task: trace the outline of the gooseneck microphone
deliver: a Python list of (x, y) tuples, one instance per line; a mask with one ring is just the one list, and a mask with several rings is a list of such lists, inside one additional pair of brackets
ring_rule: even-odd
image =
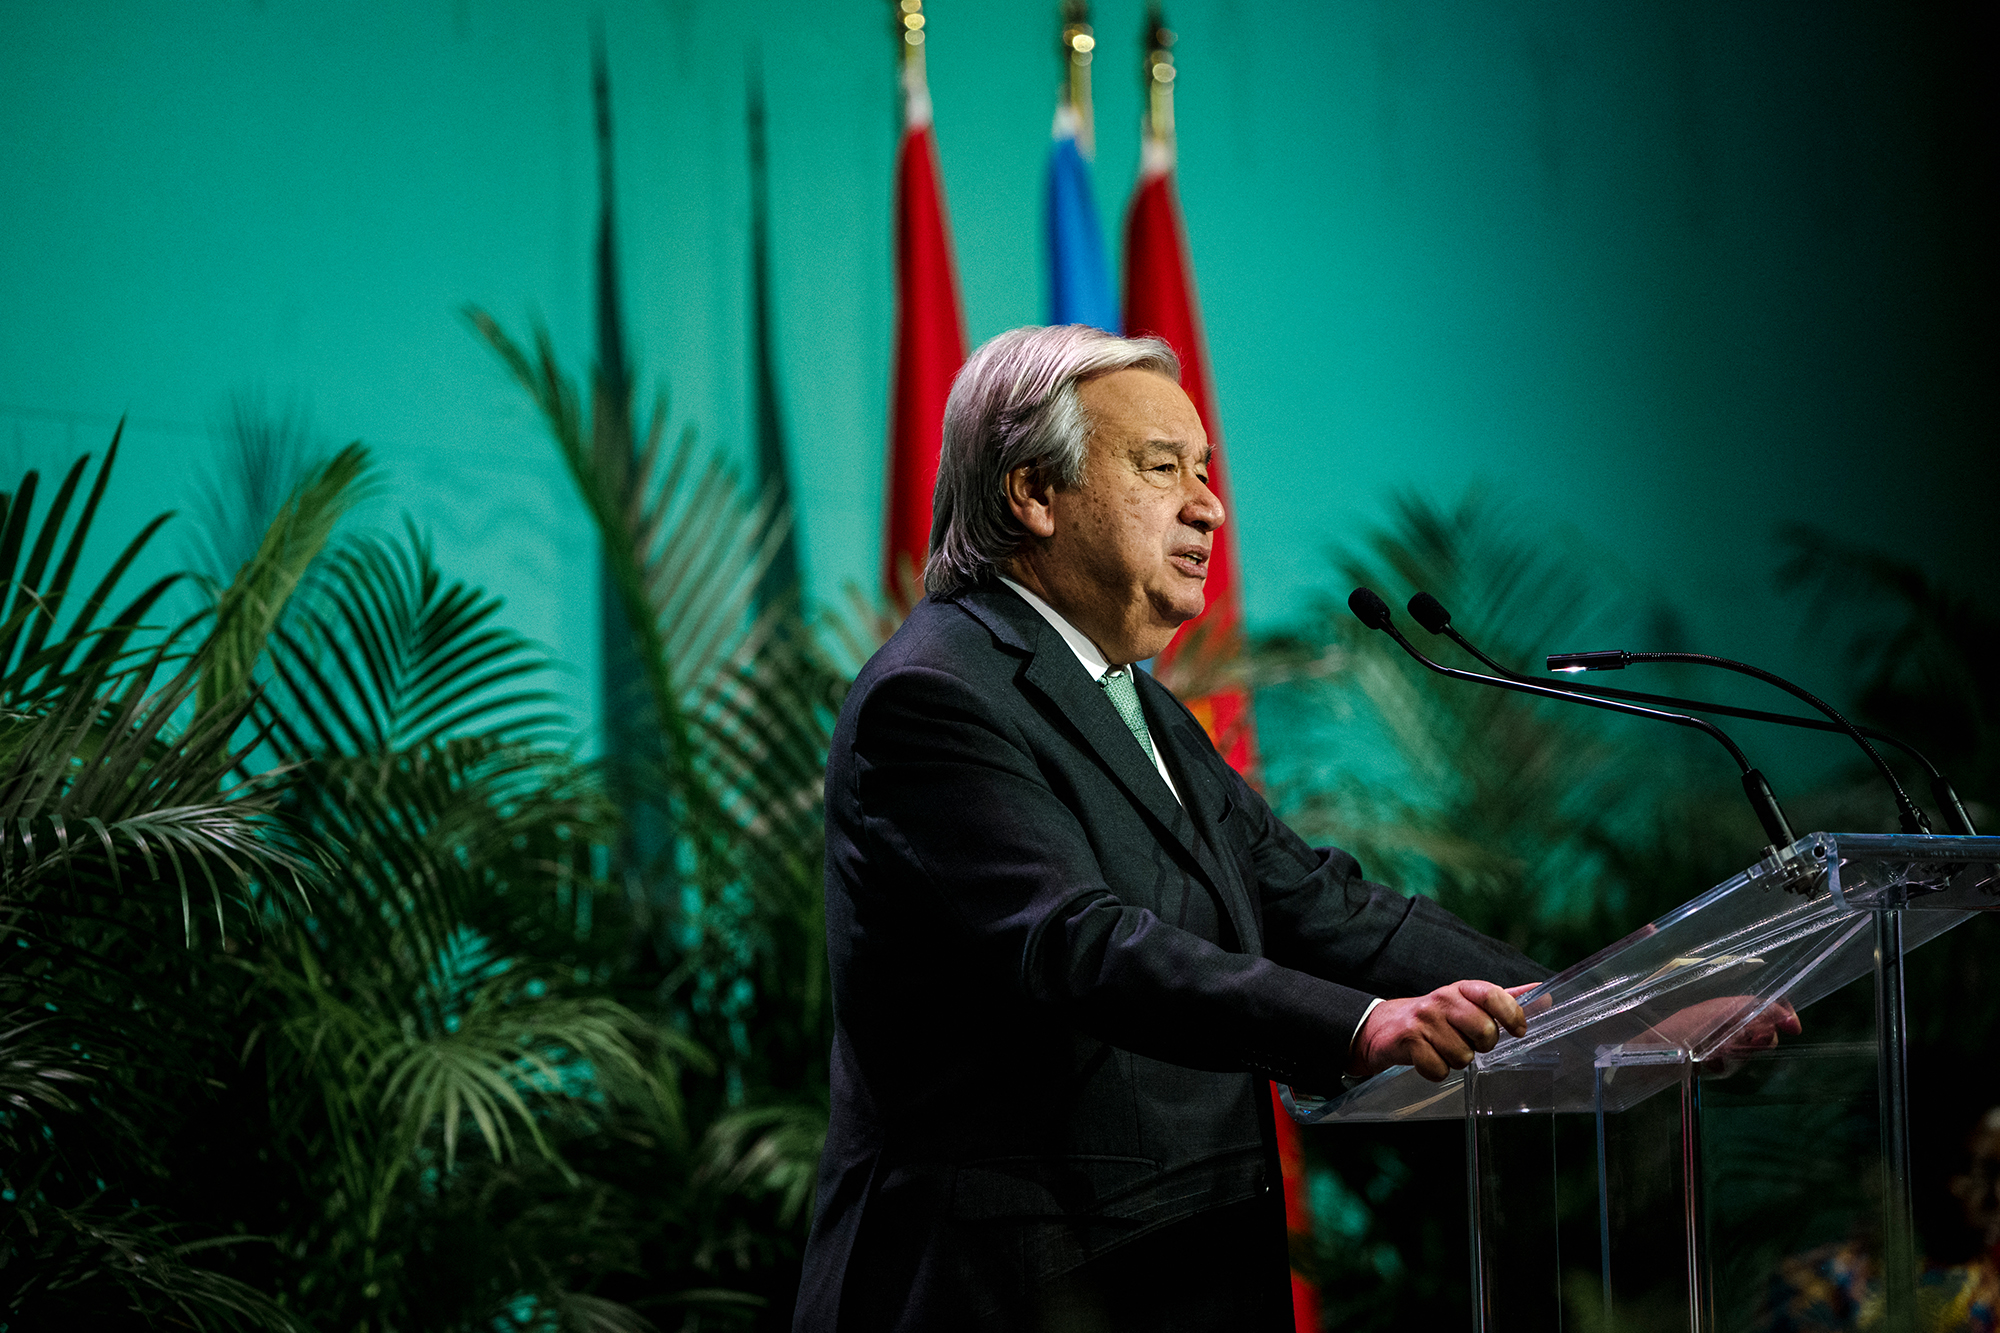
[(1527, 681), (1484, 675), (1448, 667), (1427, 658), (1395, 627), (1388, 605), (1372, 590), (1362, 586), (1354, 590), (1347, 601), (1351, 611), (1368, 627), (1386, 632), (1411, 657), (1426, 668), (1444, 676), (1545, 698), (1550, 698), (1621, 713), (1658, 719), (1705, 732), (1723, 746), (1740, 769), (1743, 788), (1773, 849), (1781, 852), (1796, 840), (1768, 782), (1758, 770), (1751, 766), (1741, 749), (1720, 728), (1703, 719)]
[(1622, 669), (1631, 663), (1668, 662), (1717, 667), (1755, 678), (1788, 692), (1828, 717), (1860, 746), (1892, 790), (1897, 803), (1901, 830), (1907, 834), (1930, 834), (1930, 825), (1872, 744), (1842, 714), (1810, 692), (1763, 669), (1733, 660), (1704, 654), (1669, 652), (1630, 652), (1615, 649), (1578, 653), (1550, 654), (1545, 661), (1551, 673)]
[[(1833, 721), (1592, 685), (1566, 682), (1560, 688), (1597, 696), (1844, 735), (1842, 727)], [(1895, 736), (1856, 723), (1855, 730), (1869, 739), (1895, 747), (1924, 769), (1929, 779), (1932, 795), (1947, 825), (1957, 834), (1977, 837), (1977, 831), (1947, 777), (1918, 749)], [(1419, 591), (1407, 604), (1411, 615), (1430, 632), (1448, 637), (1467, 653), (1497, 673), (1511, 679), (1541, 684), (1486, 655), (1452, 625), (1450, 614), (1434, 595)]]

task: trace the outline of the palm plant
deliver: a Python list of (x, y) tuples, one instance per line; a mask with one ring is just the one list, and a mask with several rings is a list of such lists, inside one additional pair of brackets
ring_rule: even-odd
[[(367, 483), (367, 458), (356, 445), (302, 471), (239, 570), (210, 582), (204, 612), (137, 652), (133, 635), (173, 581), (154, 584), (114, 618), (100, 612), (158, 522), (139, 534), (60, 635), (51, 633), (105, 479), (101, 473), (64, 546), (62, 525), (86, 468), (73, 469), (30, 545), (33, 474), (10, 496), (0, 536), (7, 673), (0, 680), (0, 886), (0, 1136), (9, 1152), (0, 1198), (0, 1319), (232, 1327), (637, 1329), (650, 1325), (628, 1300), (693, 1320), (750, 1312), (762, 1303), (737, 1280), (770, 1260), (758, 1226), (731, 1199), (776, 1189), (790, 1218), (801, 1206), (794, 1113), (761, 1105), (712, 1142), (684, 1113), (681, 1076), (713, 1065), (673, 1014), (656, 970), (632, 966), (652, 937), (611, 886), (615, 812), (531, 678), (547, 664), (498, 622), (498, 600), (442, 575), (421, 536), (339, 538), (335, 527)], [(735, 715), (744, 686), (699, 690), (709, 773), (785, 738)]]
[(192, 1327), (286, 1326), (288, 1319), (267, 1297), (193, 1259), (231, 1237), (181, 1240), (173, 1219), (137, 1196), (167, 1171), (156, 1129), (203, 1096), (206, 1070), (220, 1058), (211, 1008), (218, 1000), (203, 960), (299, 906), (319, 867), (280, 817), (273, 783), (232, 777), (248, 747), (237, 739), (246, 710), (238, 700), (197, 707), (201, 654), (174, 653), (175, 636), (142, 653), (130, 643), (173, 580), (159, 580), (114, 615), (103, 615), (115, 585), (160, 525), (156, 519), (130, 541), (69, 621), (60, 618), (118, 447), (116, 435), (80, 512), (68, 511), (90, 460), (70, 468), (22, 561), (39, 479), (30, 471), (7, 498), (0, 567), (6, 617), (0, 656), (0, 960), (0, 1063), (8, 1089), (0, 1129), (6, 1152), (0, 1208), (0, 1285), (11, 1320), (88, 1315), (176, 1319)]
[(759, 606), (757, 592), (791, 525), (772, 494), (747, 496), (721, 457), (701, 455), (689, 430), (669, 444), (665, 400), (656, 404), (636, 450), (620, 423), (631, 421), (630, 403), (609, 398), (601, 376), (589, 408), (541, 332), (530, 355), (481, 310), (468, 316), (537, 405), (603, 542), (606, 579), (631, 637), (649, 716), (663, 740), (652, 762), (619, 777), (640, 800), (665, 813), (669, 834), (656, 849), (629, 850), (622, 875), (646, 883), (659, 915), (650, 939), (663, 997), (680, 1003), (725, 1067), (719, 1102), (703, 1105), (709, 1167), (703, 1178), (777, 1194), (785, 1227), (799, 1220), (824, 1131), (827, 1039), (821, 882), (824, 855), (821, 782), (831, 728), (848, 678), (829, 663), (805, 622), (796, 592)]
[[(575, 1303), (575, 1272), (521, 1271), (522, 1263), (477, 1265), (441, 1298), (425, 1272), (411, 1273), (468, 1178), (546, 1168), (564, 1189), (581, 1185), (558, 1146), (626, 1116), (672, 1130), (678, 1064), (703, 1059), (690, 1042), (604, 994), (590, 906), (602, 886), (590, 872), (590, 851), (608, 829), (601, 800), (564, 751), (544, 738), (554, 721), (542, 695), (519, 684), (545, 665), (518, 637), (494, 625), (498, 600), (444, 578), (414, 531), (401, 544), (361, 537), (332, 552), (293, 623), (277, 632), (269, 656), (271, 684), (257, 704), (302, 827), (343, 853), (310, 922), (259, 959), (267, 1076), (307, 1196), (327, 1200), (324, 1210), (294, 1223), (296, 1241), (319, 1258), (297, 1281), (316, 1311), (368, 1327), (442, 1326), (528, 1298), (537, 1310)], [(472, 1134), (491, 1165), (461, 1172), (461, 1135)]]
[[(665, 976), (648, 900), (619, 894), (619, 821), (597, 773), (566, 749), (567, 725), (527, 683), (547, 663), (497, 623), (498, 600), (444, 577), (414, 530), (398, 544), (367, 536), (335, 545), (269, 623), (254, 712), (298, 828), (340, 855), (308, 918), (244, 961), (254, 978), (253, 1042), (269, 1094), (272, 1139), (291, 1173), (271, 1225), (290, 1261), (271, 1274), (302, 1311), (351, 1327), (640, 1327), (639, 1306), (692, 1321), (749, 1313), (764, 1301), (743, 1287), (772, 1261), (765, 1226), (732, 1201), (767, 1190), (799, 1192), (770, 1147), (795, 1144), (755, 1106), (749, 1142), (690, 1123), (682, 1074), (713, 1069), (678, 991), (692, 970)], [(660, 617), (683, 668), (655, 715), (696, 714), (701, 747), (674, 739), (683, 766), (652, 778), (695, 816), (691, 882), (731, 890), (744, 879), (743, 810), (770, 769), (741, 770), (786, 735), (740, 713), (779, 632), (730, 637), (727, 612), (693, 595), (706, 586), (736, 587), (710, 569)], [(307, 476), (272, 527), (312, 532), (316, 507), (341, 503), (321, 473)], [(733, 499), (713, 472), (695, 495), (706, 513)], [(685, 633), (687, 617), (709, 627), (705, 638)], [(684, 472), (666, 482), (684, 497)]]

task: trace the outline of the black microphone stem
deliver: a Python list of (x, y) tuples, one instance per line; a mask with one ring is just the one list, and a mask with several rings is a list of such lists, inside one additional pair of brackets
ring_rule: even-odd
[(1705, 654), (1670, 652), (1632, 652), (1613, 650), (1599, 654), (1552, 654), (1549, 658), (1549, 670), (1557, 670), (1556, 661), (1580, 657), (1589, 658), (1593, 667), (1620, 669), (1628, 662), (1665, 662), (1714, 666), (1758, 679), (1794, 695), (1831, 719), (1860, 746), (1891, 788), (1897, 803), (1902, 831), (1907, 834), (1926, 834), (1931, 831), (1926, 818), (1911, 800), (1898, 779), (1867, 738), (1834, 708), (1810, 692), (1765, 670), (1737, 661)]
[[(1560, 683), (1556, 687), (1573, 692), (1837, 734), (1847, 734), (1839, 724), (1823, 718), (1813, 718), (1587, 684), (1579, 681)], [(1947, 777), (1920, 750), (1897, 737), (1857, 723), (1853, 729), (1872, 740), (1895, 747), (1923, 769), (1929, 779), (1934, 800), (1952, 832), (1965, 836), (1977, 836), (1977, 831)], [(1431, 632), (1446, 636), (1473, 657), (1501, 676), (1528, 683), (1557, 684), (1535, 680), (1487, 656), (1452, 625), (1450, 615), (1435, 597), (1421, 591), (1409, 600), (1410, 613)]]
[(1650, 717), (1704, 732), (1723, 746), (1740, 769), (1743, 787), (1773, 848), (1782, 851), (1796, 840), (1768, 782), (1748, 761), (1738, 745), (1719, 728), (1704, 719), (1576, 693), (1557, 687), (1464, 671), (1439, 664), (1422, 654), (1395, 626), (1386, 603), (1369, 588), (1356, 588), (1349, 598), (1350, 609), (1366, 626), (1386, 632), (1406, 653), (1423, 666), (1446, 677), (1485, 684), (1538, 697), (1558, 699), (1625, 714)]

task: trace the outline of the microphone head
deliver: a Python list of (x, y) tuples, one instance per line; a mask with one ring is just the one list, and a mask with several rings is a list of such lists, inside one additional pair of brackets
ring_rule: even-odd
[(1371, 589), (1364, 586), (1355, 588), (1348, 599), (1348, 606), (1355, 616), (1371, 629), (1382, 630), (1389, 629), (1392, 623), (1391, 612), (1382, 598)]
[(1450, 614), (1436, 598), (1427, 592), (1419, 591), (1408, 601), (1408, 611), (1416, 621), (1432, 634), (1442, 634), (1450, 624)]

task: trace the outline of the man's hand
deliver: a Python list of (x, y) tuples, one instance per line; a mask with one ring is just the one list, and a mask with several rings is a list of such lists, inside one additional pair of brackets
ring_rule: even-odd
[(1726, 1045), (1711, 1052), (1702, 1065), (1704, 1072), (1716, 1075), (1732, 1073), (1745, 1058), (1777, 1047), (1784, 1037), (1800, 1035), (1803, 1026), (1793, 1007), (1783, 1000), (1763, 1001), (1754, 996), (1724, 996), (1690, 1005), (1652, 1025), (1643, 1036), (1626, 1044), (1630, 1046), (1691, 1049), (1714, 1032), (1756, 1010), (1754, 1016), (1731, 1036)]
[(1471, 980), (1453, 983), (1418, 998), (1386, 999), (1371, 1011), (1352, 1043), (1347, 1073), (1353, 1076), (1369, 1077), (1393, 1065), (1410, 1064), (1425, 1078), (1436, 1083), (1471, 1062), (1474, 1053), (1492, 1050), (1503, 1030), (1518, 1038), (1526, 1033), (1526, 1015), (1511, 993), (1495, 984)]

